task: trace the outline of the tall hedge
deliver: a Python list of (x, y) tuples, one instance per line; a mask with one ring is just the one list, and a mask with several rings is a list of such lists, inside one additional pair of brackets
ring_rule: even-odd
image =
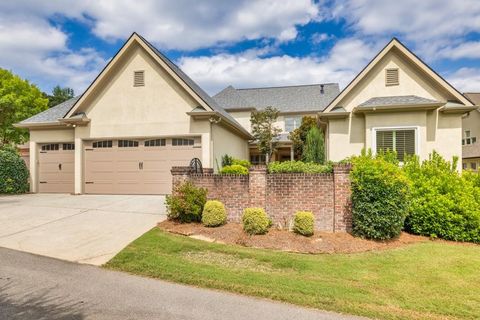
[(410, 203), (406, 226), (407, 231), (417, 234), (457, 241), (480, 242), (480, 180), (478, 173), (464, 172), (461, 176), (456, 170), (456, 160), (450, 162), (445, 160), (438, 153), (433, 152), (428, 159), (421, 163), (416, 157), (408, 159), (405, 164), (404, 169), (412, 185), (410, 197)]
[(29, 172), (24, 161), (14, 149), (7, 147), (3, 147), (0, 151), (0, 194), (9, 194), (24, 193), (29, 190), (29, 184), (28, 180), (29, 176)]
[(369, 155), (364, 155), (353, 158), (353, 168), (350, 175), (352, 192), (352, 215), (353, 233), (358, 236), (369, 239), (383, 240), (398, 237), (403, 227), (408, 207), (408, 181), (400, 167), (396, 164), (381, 156), (376, 158)]

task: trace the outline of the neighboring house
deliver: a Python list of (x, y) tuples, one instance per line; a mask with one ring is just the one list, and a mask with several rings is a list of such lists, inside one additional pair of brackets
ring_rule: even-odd
[[(477, 140), (477, 137), (480, 137), (480, 112), (478, 109), (464, 115), (463, 119), (462, 142), (462, 165), (463, 169), (467, 169), (477, 171), (480, 164), (480, 144)], [(470, 101), (476, 105), (480, 105), (480, 93), (463, 93)]]
[(250, 112), (271, 106), (281, 110), (277, 125), (282, 129), (279, 150), (274, 158), (281, 161), (293, 158), (291, 143), (287, 134), (300, 125), (302, 115), (316, 115), (325, 133), (327, 160), (338, 161), (369, 148), (376, 152), (388, 149), (397, 151), (400, 159), (406, 154), (416, 154), (424, 160), (434, 149), (447, 159), (462, 155), (462, 115), (478, 108), (399, 42), (394, 38), (341, 93), (337, 84), (325, 84), (264, 88), (236, 89), (230, 86), (211, 98), (174, 64), (140, 36), (133, 34), (90, 86), (84, 94), (21, 122), (16, 126), (30, 128), (30, 165), (32, 192), (55, 192), (137, 194), (165, 194), (171, 191), (170, 167), (177, 165), (187, 165), (193, 157), (201, 158), (204, 167), (216, 168), (224, 153), (260, 164), (263, 160), (251, 139), (250, 128)]
[[(227, 111), (241, 124), (249, 131), (251, 131), (250, 124), (251, 111), (256, 110), (262, 110), (271, 105), (280, 111), (276, 126), (282, 130), (279, 138), (278, 151), (272, 155), (272, 160), (284, 161), (285, 160), (295, 160), (292, 143), (288, 138), (289, 133), (299, 127), (303, 116), (311, 116), (316, 117), (319, 112), (323, 111), (326, 107), (340, 92), (338, 84), (333, 83), (323, 84), (291, 86), (260, 88), (236, 89), (230, 86), (213, 96), (214, 100)], [(255, 143), (250, 143), (250, 161), (255, 164), (264, 163), (266, 158), (259, 153)]]

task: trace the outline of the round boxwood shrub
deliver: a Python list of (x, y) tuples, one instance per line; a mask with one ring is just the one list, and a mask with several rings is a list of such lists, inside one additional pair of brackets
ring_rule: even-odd
[(375, 158), (370, 155), (363, 155), (353, 159), (353, 168), (350, 175), (352, 192), (352, 214), (353, 234), (368, 239), (382, 240), (389, 239), (399, 236), (403, 227), (409, 204), (408, 197), (408, 181), (404, 173), (398, 165), (389, 161), (380, 156)]
[(220, 173), (223, 174), (230, 174), (245, 175), (249, 174), (249, 170), (245, 167), (241, 165), (237, 164), (233, 164), (233, 165), (226, 166), (221, 169)]
[(271, 221), (263, 208), (245, 208), (242, 217), (243, 228), (246, 233), (251, 235), (260, 234), (264, 234), (268, 232), (268, 229), (271, 225)]
[(211, 227), (215, 227), (223, 225), (227, 222), (227, 215), (226, 210), (222, 202), (215, 200), (208, 200), (205, 204), (202, 215), (202, 222), (204, 226)]
[(293, 228), (294, 232), (305, 236), (310, 236), (314, 234), (314, 216), (312, 212), (304, 211), (300, 211), (295, 214), (294, 219), (294, 224)]
[(13, 148), (5, 148), (0, 149), (0, 193), (9, 193), (7, 194), (24, 193), (29, 190), (29, 184), (28, 180), (29, 176), (29, 172), (24, 161), (19, 155)]

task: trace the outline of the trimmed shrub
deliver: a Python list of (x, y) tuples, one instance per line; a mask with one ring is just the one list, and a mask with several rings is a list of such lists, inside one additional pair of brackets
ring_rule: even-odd
[(29, 184), (28, 180), (29, 176), (29, 172), (24, 161), (16, 151), (15, 149), (8, 147), (3, 147), (0, 151), (0, 193), (14, 194), (19, 193), (23, 193), (28, 192), (29, 188)]
[(192, 182), (188, 181), (183, 183), (178, 184), (174, 187), (173, 194), (166, 196), (167, 216), (169, 220), (175, 220), (183, 223), (190, 222), (200, 222), (202, 218), (202, 212), (206, 203), (207, 189), (196, 187)]
[(364, 238), (380, 240), (390, 239), (399, 236), (403, 227), (408, 208), (408, 181), (403, 172), (399, 166), (380, 157), (375, 158), (370, 155), (362, 155), (353, 159), (353, 168), (350, 174), (352, 193), (352, 214), (353, 234)]
[(208, 200), (205, 204), (202, 215), (202, 222), (204, 226), (211, 227), (215, 227), (223, 225), (227, 222), (227, 215), (226, 210), (222, 202), (215, 200)]
[(324, 165), (313, 163), (307, 163), (300, 161), (285, 161), (283, 162), (273, 162), (269, 163), (268, 168), (269, 173), (329, 173), (333, 172), (333, 168), (331, 164)]
[(263, 208), (245, 208), (242, 217), (243, 228), (246, 233), (251, 235), (260, 234), (264, 234), (268, 232), (268, 228), (273, 224)]
[(223, 154), (221, 161), (222, 167), (229, 166), (233, 164), (233, 157), (228, 155), (229, 154), (225, 154), (224, 156)]
[(294, 224), (293, 228), (294, 232), (305, 236), (310, 236), (314, 234), (314, 216), (312, 212), (304, 211), (300, 211), (295, 213), (294, 220)]
[(456, 161), (449, 162), (445, 160), (437, 153), (433, 152), (428, 159), (420, 163), (417, 157), (408, 158), (403, 168), (412, 184), (409, 211), (405, 225), (408, 231), (417, 234), (457, 241), (467, 241), (480, 243), (480, 180), (477, 173), (465, 172), (460, 176), (456, 170)]
[(253, 165), (247, 160), (238, 159), (234, 158), (232, 161), (232, 165), (239, 165), (244, 167), (248, 169)]
[(223, 174), (232, 174), (243, 175), (247, 175), (249, 174), (249, 170), (245, 167), (241, 165), (235, 164), (234, 165), (226, 166), (221, 169), (220, 173)]

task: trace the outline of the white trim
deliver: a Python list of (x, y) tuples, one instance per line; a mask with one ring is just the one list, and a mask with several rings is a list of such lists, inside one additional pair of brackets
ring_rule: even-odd
[(420, 154), (420, 140), (421, 142), (420, 135), (420, 127), (418, 126), (389, 126), (385, 127), (372, 127), (371, 129), (372, 133), (371, 142), (372, 148), (372, 152), (375, 156), (377, 154), (376, 147), (376, 135), (377, 131), (385, 131), (406, 130), (411, 129), (415, 130), (415, 153), (418, 157)]

